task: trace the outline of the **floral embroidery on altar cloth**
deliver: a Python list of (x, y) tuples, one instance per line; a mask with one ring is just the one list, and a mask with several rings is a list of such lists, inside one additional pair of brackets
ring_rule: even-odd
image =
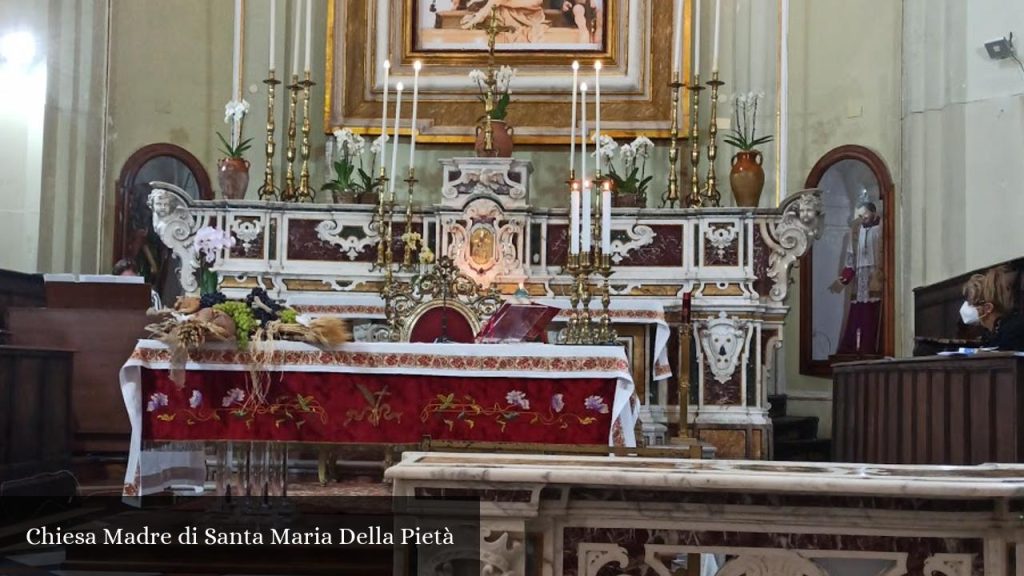
[(147, 408), (147, 412), (154, 412), (157, 419), (164, 422), (183, 422), (188, 426), (193, 426), (198, 423), (214, 421), (220, 422), (229, 417), (244, 419), (247, 428), (251, 428), (258, 419), (272, 418), (275, 429), (292, 422), (296, 428), (301, 428), (306, 422), (306, 416), (318, 417), (323, 424), (328, 423), (328, 414), (319, 401), (312, 395), (293, 394), (280, 396), (273, 402), (246, 402), (246, 393), (239, 388), (231, 388), (221, 401), (221, 407), (203, 407), (203, 392), (194, 389), (188, 400), (188, 408), (170, 406), (167, 394), (157, 392), (151, 395)]
[[(565, 412), (564, 394), (558, 393), (552, 395), (547, 403), (547, 411), (531, 410), (531, 404), (525, 393), (519, 390), (511, 390), (505, 396), (506, 404), (503, 406), (496, 402), (490, 406), (484, 406), (471, 395), (465, 394), (458, 398), (455, 393), (437, 394), (434, 400), (428, 403), (421, 412), (421, 421), (426, 422), (433, 417), (440, 417), (451, 432), (458, 423), (472, 430), (479, 418), (492, 419), (500, 428), (503, 433), (509, 423), (527, 420), (529, 425), (554, 426), (564, 430), (575, 424), (586, 426), (597, 422), (597, 417)], [(582, 409), (608, 415), (610, 409), (602, 396), (593, 395), (586, 398)]]

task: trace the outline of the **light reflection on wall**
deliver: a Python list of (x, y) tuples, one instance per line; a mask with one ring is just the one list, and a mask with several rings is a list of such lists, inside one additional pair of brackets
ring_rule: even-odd
[(0, 156), (0, 243), (15, 249), (0, 251), (0, 268), (31, 272), (37, 271), (40, 200), (41, 196), (44, 122), (47, 81), (46, 60), (40, 56), (34, 36), (25, 30), (4, 31), (0, 27), (0, 140), (3, 144), (3, 152)]

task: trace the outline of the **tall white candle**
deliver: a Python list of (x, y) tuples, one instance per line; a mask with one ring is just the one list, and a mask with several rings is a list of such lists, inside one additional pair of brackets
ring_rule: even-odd
[(277, 0), (270, 0), (270, 22), (269, 45), (269, 70), (275, 70), (276, 42), (276, 26), (277, 4)]
[(578, 75), (579, 65), (578, 61), (573, 61), (572, 65), (573, 75), (571, 114), (570, 154), (570, 174), (575, 170), (576, 125), (577, 113), (577, 93), (579, 88), (578, 81)]
[(417, 135), (418, 86), (419, 77), (422, 66), (421, 61), (417, 60), (413, 63), (414, 75), (411, 125), (411, 133), (409, 155), (409, 167), (411, 170), (414, 166), (414, 160)]
[(232, 100), (241, 101), (240, 65), (241, 53), (242, 0), (235, 0), (234, 15), (233, 58), (232, 81)]
[(581, 124), (580, 128), (581, 136), (581, 169), (579, 179), (584, 182), (587, 178), (586, 168), (587, 162), (587, 150), (586, 137), (587, 133), (586, 112), (586, 94), (588, 87), (585, 82), (580, 84), (581, 110)]
[[(701, 6), (702, 0), (694, 0), (695, 4), (695, 10), (693, 26), (694, 32), (693, 43), (694, 49), (693, 72), (694, 76), (698, 76), (700, 73), (701, 36), (701, 29), (702, 25), (701, 16)], [(681, 75), (679, 79), (683, 80)], [(680, 75), (682, 71), (680, 68)]]
[(386, 126), (388, 107), (389, 75), (391, 65), (389, 60), (384, 60), (384, 66), (383, 99), (383, 106), (381, 118), (381, 163), (382, 169), (385, 164), (387, 156), (387, 143), (386, 139), (387, 135), (387, 130)]
[(601, 104), (600, 75), (603, 64), (599, 61), (594, 62), (595, 78), (595, 149), (599, 152), (595, 163), (598, 174), (601, 172), (600, 141), (601, 131)]
[(312, 10), (313, 0), (306, 0), (305, 52), (305, 71), (311, 71), (311, 52), (312, 30)]
[(682, 70), (682, 62), (681, 58), (682, 52), (682, 42), (684, 23), (684, 0), (675, 0), (674, 4), (673, 23), (672, 65), (671, 73), (676, 74), (681, 78)]
[(780, 205), (782, 197), (787, 194), (788, 180), (788, 120), (789, 66), (789, 22), (790, 4), (789, 0), (780, 0), (781, 4), (780, 15), (781, 24), (779, 49), (778, 100), (778, 118), (776, 147), (777, 163), (776, 206)]
[(580, 211), (581, 193), (579, 181), (574, 181), (571, 185), (570, 220), (570, 252), (578, 255), (580, 246)]
[(294, 28), (293, 43), (292, 62), (291, 73), (294, 75), (298, 75), (299, 71), (299, 56), (301, 29), (300, 26), (302, 12), (301, 10), (302, 0), (294, 0), (295, 4), (294, 19)]
[(394, 198), (395, 186), (397, 179), (398, 181), (397, 164), (400, 118), (402, 94), (404, 87), (403, 83), (399, 82), (396, 86), (395, 109), (392, 149), (391, 173), (389, 184), (389, 192), (392, 199)]
[(590, 252), (591, 248), (592, 232), (592, 190), (590, 181), (584, 181), (583, 190), (581, 224), (581, 251), (586, 254)]
[(719, 71), (719, 52), (720, 44), (721, 22), (721, 0), (716, 0), (714, 38), (712, 74)]
[(611, 247), (610, 243), (611, 229), (611, 182), (605, 181), (602, 186), (601, 195), (601, 213), (602, 217), (601, 228), (601, 248), (603, 254), (611, 255)]

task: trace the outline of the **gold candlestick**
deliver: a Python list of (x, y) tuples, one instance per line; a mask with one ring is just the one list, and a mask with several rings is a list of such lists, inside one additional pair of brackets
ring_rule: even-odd
[(699, 175), (699, 168), (701, 153), (700, 145), (699, 112), (700, 93), (704, 89), (700, 82), (699, 74), (695, 74), (691, 85), (687, 87), (691, 94), (691, 123), (690, 132), (691, 146), (690, 163), (691, 167), (690, 182), (690, 192), (686, 202), (688, 207), (692, 208), (701, 206), (701, 191)]
[(713, 71), (712, 80), (707, 83), (711, 88), (711, 95), (709, 137), (707, 156), (709, 163), (703, 198), (703, 206), (720, 207), (720, 194), (717, 188), (717, 181), (715, 163), (717, 155), (717, 114), (719, 89), (724, 83), (719, 80), (718, 71)]
[(679, 343), (680, 347), (680, 357), (678, 385), (679, 428), (677, 434), (677, 439), (684, 440), (689, 438), (688, 419), (688, 412), (690, 388), (690, 378), (692, 331), (691, 319), (692, 313), (692, 293), (686, 293), (683, 298), (683, 303), (680, 313)]
[(568, 325), (564, 341), (568, 344), (574, 344), (578, 343), (580, 338), (579, 325), (580, 316), (579, 311), (579, 289), (578, 291), (579, 254), (573, 254), (568, 254), (565, 269), (572, 279), (572, 284), (569, 296), (571, 309)]
[[(403, 235), (407, 240), (403, 242), (404, 247), (404, 251), (402, 267), (402, 271), (414, 271), (416, 267), (413, 258), (414, 254), (419, 248), (419, 246), (414, 246), (412, 239), (412, 201), (415, 185), (418, 181), (415, 177), (415, 169), (410, 165), (408, 178), (404, 181), (407, 183), (408, 189), (405, 217), (405, 227)], [(426, 241), (422, 237), (419, 242)]]
[(679, 154), (678, 140), (679, 136), (679, 116), (680, 90), (683, 85), (679, 81), (678, 72), (674, 72), (672, 81), (669, 85), (672, 90), (672, 101), (669, 156), (670, 168), (667, 191), (663, 197), (662, 207), (675, 208), (680, 199), (678, 176)]
[(385, 168), (382, 163), (379, 176), (377, 180), (378, 184), (378, 205), (376, 217), (377, 221), (376, 231), (378, 235), (377, 252), (377, 258), (375, 264), (371, 267), (371, 271), (375, 271), (384, 270), (386, 265), (386, 257), (389, 250), (388, 246), (390, 243), (390, 231), (387, 226), (387, 223), (390, 218), (389, 205), (387, 197), (386, 190), (388, 179)]
[(275, 184), (273, 163), (275, 154), (276, 146), (275, 138), (276, 126), (274, 115), (276, 88), (281, 82), (275, 79), (275, 69), (269, 69), (268, 78), (262, 82), (267, 85), (268, 98), (266, 130), (267, 134), (265, 149), (266, 159), (264, 181), (258, 191), (259, 200), (277, 199), (280, 190)]
[(297, 191), (295, 179), (294, 162), (296, 155), (297, 115), (298, 94), (302, 87), (297, 74), (292, 74), (292, 83), (287, 87), (290, 91), (288, 137), (288, 142), (286, 150), (287, 167), (285, 187), (281, 194), (281, 200), (289, 202), (294, 202), (297, 198)]
[(610, 303), (611, 299), (609, 278), (612, 273), (610, 254), (601, 254), (600, 259), (600, 266), (597, 270), (604, 279), (601, 297), (602, 311), (599, 324), (598, 341), (604, 344), (614, 344), (617, 338), (617, 334), (615, 330), (611, 328)]
[(302, 163), (299, 188), (296, 194), (296, 201), (306, 201), (313, 202), (316, 194), (310, 187), (309, 159), (311, 148), (309, 136), (311, 131), (310, 112), (310, 99), (311, 87), (315, 85), (311, 78), (311, 72), (307, 69), (304, 80), (300, 84), (303, 95), (303, 110), (301, 155)]

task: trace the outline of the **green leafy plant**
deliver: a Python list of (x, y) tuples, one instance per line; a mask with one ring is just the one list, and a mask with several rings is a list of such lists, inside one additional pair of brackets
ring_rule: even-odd
[(333, 163), (334, 177), (323, 185), (320, 189), (335, 192), (343, 192), (350, 191), (358, 194), (371, 193), (380, 186), (380, 181), (373, 176), (382, 147), (387, 137), (377, 137), (370, 147), (369, 169), (364, 164), (364, 160), (366, 148), (363, 137), (355, 134), (349, 129), (334, 130), (334, 135), (339, 157)]
[[(644, 136), (639, 136), (631, 143), (618, 146), (612, 138), (606, 135), (601, 135), (595, 154), (603, 165), (607, 176), (613, 181), (616, 195), (623, 194), (634, 194), (645, 197), (647, 188), (654, 176), (646, 175), (646, 163), (654, 146), (652, 141)], [(613, 161), (617, 151), (622, 162), (620, 171)]]
[(231, 144), (220, 132), (216, 132), (221, 144), (220, 151), (225, 154), (228, 158), (242, 159), (245, 152), (249, 150), (251, 146), (252, 138), (248, 138), (239, 142), (237, 145), (233, 146)]
[(725, 142), (743, 151), (751, 151), (762, 145), (772, 141), (774, 136), (768, 135), (757, 137), (756, 125), (759, 102), (765, 95), (750, 93), (739, 95), (733, 98), (736, 121), (736, 126), (730, 129), (730, 133), (723, 138)]

